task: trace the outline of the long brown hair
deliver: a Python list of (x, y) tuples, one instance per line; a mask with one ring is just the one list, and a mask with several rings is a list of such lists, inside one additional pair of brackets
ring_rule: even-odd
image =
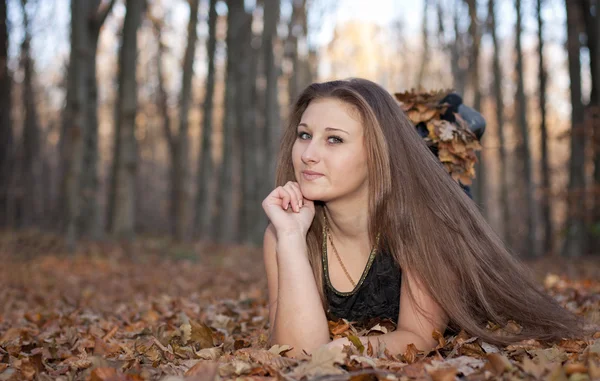
[[(372, 243), (379, 231), (385, 249), (393, 254), (398, 265), (417, 275), (424, 287), (450, 318), (450, 326), (460, 328), (491, 343), (506, 344), (524, 339), (554, 340), (583, 334), (581, 319), (563, 308), (547, 294), (540, 290), (525, 266), (514, 256), (486, 221), (477, 206), (448, 174), (428, 148), (394, 98), (384, 89), (370, 80), (353, 79), (310, 84), (298, 98), (290, 114), (289, 123), (282, 136), (276, 175), (277, 185), (283, 185), (288, 181), (296, 181), (291, 156), (292, 148), (297, 135), (297, 127), (306, 108), (315, 99), (334, 98), (353, 106), (360, 114), (364, 128), (368, 165), (369, 203), (369, 235)], [(308, 254), (324, 307), (326, 303), (323, 285), (322, 255), (324, 203), (316, 202), (316, 215), (307, 234)], [(523, 327), (520, 333), (497, 335), (485, 328), (488, 322), (504, 325), (510, 320), (514, 320)]]

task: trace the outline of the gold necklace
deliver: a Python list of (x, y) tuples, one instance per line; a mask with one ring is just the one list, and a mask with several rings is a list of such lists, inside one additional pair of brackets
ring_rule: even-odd
[[(332, 236), (330, 235), (329, 230), (328, 223), (326, 215), (324, 216), (325, 224), (326, 236), (329, 240), (331, 244), (333, 250), (345, 274), (353, 286), (355, 289), (356, 287), (356, 283), (352, 278), (343, 263), (341, 259), (333, 242)], [(377, 236), (376, 242), (372, 250), (373, 251), (377, 245), (379, 240), (379, 233)]]

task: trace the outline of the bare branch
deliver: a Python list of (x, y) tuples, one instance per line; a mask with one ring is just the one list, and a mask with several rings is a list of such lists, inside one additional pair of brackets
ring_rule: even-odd
[(105, 21), (108, 15), (112, 9), (116, 1), (117, 0), (110, 0), (110, 2), (106, 4), (104, 3), (100, 4), (92, 21), (96, 28), (101, 28), (101, 27)]

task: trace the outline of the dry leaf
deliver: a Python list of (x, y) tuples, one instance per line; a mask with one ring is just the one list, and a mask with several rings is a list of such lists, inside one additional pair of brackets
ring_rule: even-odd
[(527, 351), (531, 354), (545, 362), (561, 362), (565, 361), (569, 358), (566, 353), (555, 346), (551, 348), (542, 349), (538, 349)]
[(327, 374), (340, 374), (345, 373), (343, 370), (336, 366), (336, 364), (343, 364), (347, 356), (342, 352), (342, 348), (321, 346), (313, 353), (310, 361), (301, 364), (287, 375), (300, 378), (305, 376), (312, 377)]
[(404, 361), (405, 361), (409, 364), (413, 364), (417, 359), (417, 358), (419, 351), (413, 343), (409, 343), (403, 355)]
[(541, 378), (544, 373), (545, 373), (547, 368), (546, 367), (544, 363), (537, 363), (533, 361), (526, 356), (525, 356), (522, 362), (522, 366), (524, 371), (529, 374), (535, 377), (536, 378)]
[(185, 372), (184, 376), (190, 380), (199, 381), (210, 381), (214, 380), (217, 374), (218, 368), (218, 363), (214, 361), (205, 361), (201, 360)]
[(581, 363), (572, 363), (564, 365), (564, 369), (565, 373), (570, 376), (570, 375), (578, 373), (588, 373), (588, 369), (587, 366)]
[(221, 347), (213, 347), (211, 348), (206, 348), (202, 349), (199, 351), (195, 351), (195, 355), (200, 359), (207, 360), (218, 360), (219, 358), (223, 353), (223, 348)]
[(502, 375), (506, 371), (512, 370), (513, 366), (508, 358), (498, 353), (491, 353), (487, 355), (488, 362), (491, 366), (494, 373), (498, 376)]
[(428, 371), (428, 372), (430, 376), (433, 381), (453, 381), (456, 379), (457, 369), (452, 367), (447, 367), (449, 368), (439, 368), (434, 370)]
[(286, 352), (291, 351), (289, 350), (294, 349), (291, 346), (287, 345), (276, 345), (278, 344), (274, 345), (268, 351), (277, 355), (281, 355)]

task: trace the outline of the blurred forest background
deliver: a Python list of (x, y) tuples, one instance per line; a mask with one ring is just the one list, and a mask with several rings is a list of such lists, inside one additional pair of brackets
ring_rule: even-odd
[(516, 253), (526, 259), (546, 255), (578, 256), (600, 254), (600, 45), (599, 0), (253, 0), (70, 0), (1, 0), (0, 5), (0, 228), (7, 232), (34, 230), (62, 234), (72, 248), (82, 239), (129, 239), (146, 236), (168, 236), (178, 241), (260, 244), (267, 221), (260, 204), (274, 185), (274, 167), (279, 136), (292, 101), (311, 82), (355, 76), (374, 80), (392, 92), (453, 88), (488, 120), (472, 193), (489, 221)]

